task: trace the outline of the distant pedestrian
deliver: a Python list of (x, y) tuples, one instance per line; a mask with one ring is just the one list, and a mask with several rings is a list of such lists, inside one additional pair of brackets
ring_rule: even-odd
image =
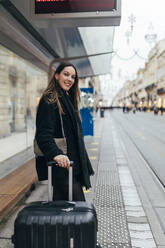
[(163, 107), (160, 107), (161, 116), (162, 115), (163, 115), (164, 110)]
[(134, 115), (136, 112), (136, 108), (134, 107), (132, 111), (133, 111)]
[(154, 107), (154, 115), (157, 115), (158, 113), (158, 109), (155, 105)]

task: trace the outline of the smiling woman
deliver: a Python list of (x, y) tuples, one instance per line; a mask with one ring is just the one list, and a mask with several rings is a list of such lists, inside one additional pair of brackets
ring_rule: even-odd
[(55, 76), (56, 80), (58, 80), (60, 86), (63, 90), (68, 91), (73, 85), (75, 80), (76, 74), (76, 73), (75, 69), (71, 66), (68, 66), (66, 67), (62, 70), (60, 74), (56, 73), (55, 72)]
[[(54, 188), (53, 193), (53, 200), (68, 200), (68, 170), (70, 166), (70, 161), (74, 161), (73, 172), (73, 201), (85, 201), (85, 197), (82, 188), (84, 185), (87, 189), (91, 187), (90, 180), (90, 175), (94, 174), (92, 167), (87, 154), (83, 138), (79, 108), (80, 92), (78, 84), (78, 78), (77, 71), (74, 65), (69, 63), (62, 63), (57, 68), (40, 101), (38, 108), (36, 122), (36, 141), (41, 151), (44, 156), (36, 156), (36, 167), (39, 180), (47, 180), (47, 170), (46, 161), (54, 160), (60, 165), (56, 168), (53, 168), (53, 184)], [(55, 140), (59, 138), (65, 137), (67, 145), (67, 152), (65, 153), (59, 146)]]

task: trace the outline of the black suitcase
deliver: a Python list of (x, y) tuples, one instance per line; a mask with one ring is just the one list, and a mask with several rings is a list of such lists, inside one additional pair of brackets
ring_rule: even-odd
[[(18, 214), (15, 221), (14, 226), (14, 234), (12, 238), (13, 243), (15, 248), (81, 248), (96, 248), (97, 238), (97, 218), (95, 209), (93, 205), (87, 202), (57, 201), (53, 202), (49, 200), (52, 199), (51, 192), (51, 173), (52, 165), (50, 162), (48, 169), (48, 178), (49, 198), (48, 202), (34, 202), (28, 205), (21, 210)], [(72, 197), (72, 169), (70, 166), (69, 175), (69, 201)]]

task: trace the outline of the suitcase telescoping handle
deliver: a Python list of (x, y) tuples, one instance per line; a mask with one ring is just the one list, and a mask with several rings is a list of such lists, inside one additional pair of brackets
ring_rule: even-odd
[[(58, 168), (58, 163), (55, 161), (50, 161), (47, 163), (48, 167), (48, 201), (52, 201), (52, 194), (53, 196), (52, 191), (52, 168), (53, 166), (57, 166)], [(72, 201), (73, 199), (73, 168), (72, 166), (74, 162), (72, 161), (70, 161), (69, 176), (69, 201)]]

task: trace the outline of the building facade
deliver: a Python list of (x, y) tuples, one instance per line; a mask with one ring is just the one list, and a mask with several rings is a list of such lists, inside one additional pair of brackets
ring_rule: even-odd
[(144, 109), (152, 110), (156, 107), (160, 109), (162, 108), (165, 109), (165, 40), (160, 40), (149, 53), (148, 59), (143, 69), (139, 69), (135, 79), (131, 81), (126, 81), (123, 87), (120, 91), (115, 97), (113, 103), (114, 106), (118, 106), (123, 107), (124, 105), (130, 108), (136, 107)]

